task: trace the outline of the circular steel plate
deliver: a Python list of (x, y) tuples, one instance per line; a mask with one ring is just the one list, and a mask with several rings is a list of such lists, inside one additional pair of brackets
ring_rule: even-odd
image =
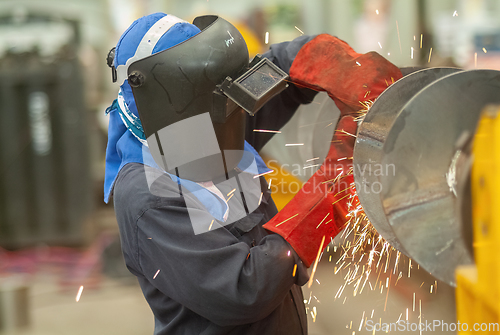
[(418, 71), (404, 77), (392, 85), (380, 95), (370, 109), (359, 127), (354, 152), (354, 172), (358, 197), (366, 214), (379, 234), (394, 247), (405, 254), (407, 253), (402, 245), (397, 239), (392, 228), (386, 218), (380, 195), (382, 189), (380, 180), (381, 174), (394, 174), (390, 165), (385, 167), (381, 164), (384, 153), (384, 146), (386, 142), (388, 133), (405, 104), (417, 93), (432, 82), (447, 75), (461, 71), (455, 68), (432, 68)]
[(450, 181), (455, 179), (453, 173), (459, 154), (457, 146), (464, 134), (474, 134), (480, 113), (487, 104), (500, 102), (500, 72), (492, 70), (474, 70), (454, 73), (437, 80), (415, 95), (400, 111), (385, 140), (381, 162), (383, 166), (394, 166), (395, 175), (384, 175), (379, 177), (382, 185), (381, 199), (384, 213), (397, 239), (409, 256), (437, 278), (451, 284), (455, 284), (455, 267), (472, 262), (461, 234), (461, 229), (457, 215), (457, 199)]

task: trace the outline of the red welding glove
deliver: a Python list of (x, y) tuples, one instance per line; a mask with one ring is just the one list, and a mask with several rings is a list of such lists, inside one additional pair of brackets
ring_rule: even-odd
[(284, 237), (297, 253), (307, 267), (311, 266), (317, 254), (324, 235), (325, 239), (324, 247), (340, 232), (348, 219), (347, 215), (355, 193), (353, 185), (352, 166), (352, 158), (357, 124), (352, 116), (345, 116), (340, 120), (332, 141), (329, 152), (322, 166), (303, 186), (290, 202), (276, 215), (263, 226), (268, 230), (274, 232)]
[(327, 34), (321, 34), (303, 46), (297, 55), (290, 69), (290, 77), (294, 83), (303, 86), (319, 91), (326, 91), (344, 115), (350, 112), (357, 112), (365, 107), (360, 102), (367, 101), (373, 101), (390, 85), (402, 77), (401, 70), (374, 51), (364, 54), (356, 53), (346, 42)]
[(361, 102), (372, 101), (392, 83), (402, 77), (400, 70), (377, 53), (358, 54), (346, 43), (334, 37), (325, 34), (318, 36), (301, 48), (292, 65), (290, 75), (294, 83), (317, 90), (326, 91), (341, 111), (341, 117), (333, 137), (329, 152), (321, 168), (304, 184), (302, 188), (286, 206), (264, 226), (268, 230), (277, 233), (286, 239), (295, 250), (306, 266), (310, 266), (314, 261), (325, 238), (325, 247), (344, 227), (349, 218), (349, 210), (359, 205), (355, 192), (352, 170), (352, 160), (357, 124), (353, 117), (347, 115), (365, 108)]

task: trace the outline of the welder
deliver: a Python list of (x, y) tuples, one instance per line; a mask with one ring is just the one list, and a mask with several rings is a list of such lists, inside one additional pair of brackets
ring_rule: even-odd
[[(202, 16), (189, 23), (170, 15), (155, 13), (136, 20), (124, 33), (107, 58), (115, 80), (120, 87), (117, 98), (108, 109), (109, 125), (106, 157), (105, 202), (113, 197), (126, 266), (136, 276), (155, 317), (155, 334), (307, 334), (304, 302), (300, 286), (308, 281), (307, 269), (313, 262), (321, 245), (325, 246), (342, 228), (345, 222), (352, 188), (349, 183), (348, 163), (345, 169), (331, 168), (340, 156), (350, 159), (357, 125), (352, 115), (361, 108), (360, 102), (374, 99), (392, 82), (401, 76), (400, 70), (376, 53), (358, 55), (344, 42), (330, 35), (302, 36), (292, 41), (273, 45), (260, 57), (250, 60), (244, 39), (234, 26), (219, 16)], [(253, 132), (255, 128), (278, 130), (289, 120), (300, 104), (310, 103), (318, 90), (327, 91), (341, 109), (342, 116), (325, 164), (282, 211), (278, 214), (263, 175), (269, 171), (258, 153), (271, 136)]]

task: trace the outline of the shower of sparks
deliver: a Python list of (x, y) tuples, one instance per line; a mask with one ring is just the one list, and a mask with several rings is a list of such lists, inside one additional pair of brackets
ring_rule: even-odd
[(316, 321), (317, 313), (316, 307), (313, 307), (313, 311), (312, 309), (311, 313), (313, 320), (314, 323)]
[(398, 267), (399, 261), (401, 254), (398, 250), (397, 252), (396, 261), (395, 261), (393, 274), (395, 274)]
[(487, 53), (487, 50), (483, 47), (482, 49), (484, 53)]
[(390, 56), (390, 52), (389, 51), (388, 56)]
[(234, 195), (234, 193), (230, 195), (226, 201), (228, 202)]
[[(347, 210), (345, 227), (339, 234), (339, 241), (326, 241), (332, 243), (331, 247), (325, 248), (325, 253), (332, 251), (338, 255), (332, 261), (332, 255), (328, 255), (329, 261), (333, 263), (333, 274), (341, 277), (344, 281), (337, 289), (334, 300), (341, 299), (344, 305), (351, 294), (355, 297), (366, 291), (378, 291), (385, 296), (384, 312), (388, 307), (389, 292), (391, 287), (396, 286), (399, 280), (404, 280), (406, 272), (406, 266), (408, 266), (408, 278), (411, 274), (412, 261), (392, 247), (375, 229), (364, 212), (356, 193), (354, 183), (351, 184), (349, 194), (336, 201), (347, 199)], [(374, 101), (359, 101), (365, 109), (360, 111), (357, 120), (362, 120)], [(318, 262), (323, 254), (323, 240), (308, 284), (311, 286)], [(334, 183), (341, 179), (353, 174), (352, 168), (348, 172), (339, 174), (334, 180), (327, 181)], [(329, 220), (328, 216), (318, 220), (317, 227)], [(350, 161), (352, 157), (342, 157), (338, 160)], [(355, 137), (357, 137), (342, 130), (335, 130), (339, 133), (343, 133)], [(317, 316), (309, 309), (309, 313), (315, 320)], [(359, 324), (366, 322), (365, 313)], [(354, 328), (352, 324), (345, 326), (350, 329)], [(416, 306), (414, 293), (414, 311)], [(370, 313), (372, 319), (375, 310)], [(395, 81), (388, 81), (388, 86)], [(431, 290), (436, 291), (436, 284)], [(308, 304), (312, 301), (310, 297)]]
[(313, 165), (308, 165), (303, 167), (303, 169), (311, 168), (316, 167), (322, 165), (320, 164), (317, 164)]
[(361, 65), (357, 60), (356, 63), (358, 66), (362, 66)]
[(330, 214), (329, 212), (318, 225), (316, 228), (317, 230), (321, 224), (325, 221)]
[[(316, 122), (311, 124), (307, 124), (299, 126), (299, 128), (301, 128), (313, 126), (320, 124), (324, 124), (324, 123), (332, 121), (332, 120), (337, 121), (337, 119), (331, 119), (326, 121)], [(319, 102), (318, 105), (321, 105)], [(310, 103), (314, 103), (316, 102), (312, 102)]]
[(303, 143), (288, 143), (290, 144), (285, 144), (286, 147), (293, 146), (302, 146), (305, 144)]
[(314, 275), (316, 271), (317, 267), (322, 251), (326, 236), (323, 236), (317, 256), (312, 270), (311, 273), (308, 285), (308, 289), (309, 288), (312, 286)]
[(415, 48), (411, 47), (411, 59), (415, 58), (414, 57), (414, 49)]
[(156, 278), (160, 272), (162, 270), (159, 269), (155, 274), (153, 277), (153, 279), (157, 279)]
[(336, 130), (336, 132), (339, 132), (344, 134), (347, 135), (354, 137), (356, 137), (356, 135), (350, 133), (342, 129), (340, 130)]
[(269, 42), (269, 32), (266, 32), (265, 37), (265, 44), (268, 44)]
[(428, 63), (430, 63), (432, 54), (432, 48), (431, 46), (428, 59)]
[[(419, 301), (419, 323), (423, 322), (422, 321), (422, 303), (420, 299)], [(418, 327), (420, 328), (420, 334), (422, 334), (422, 327)]]
[(277, 224), (275, 227), (277, 227), (286, 222), (290, 220), (299, 215), (299, 213), (295, 214), (294, 216), (290, 217), (283, 221)]
[(384, 312), (386, 312), (387, 308), (388, 297), (389, 295), (390, 285), (389, 287), (390, 283), (390, 278), (391, 278), (389, 275), (389, 280), (387, 285), (387, 289), (385, 301), (384, 308)]
[(233, 194), (236, 190), (236, 188), (234, 189), (227, 194), (227, 198), (228, 197)]
[(397, 32), (398, 36), (398, 40), (401, 54), (402, 54), (402, 51), (401, 42), (399, 28), (398, 22), (396, 19)]
[(80, 286), (80, 287), (77, 294), (75, 300), (77, 301), (75, 302), (79, 302), (80, 299), (84, 288), (84, 286)]
[(295, 277), (296, 275), (297, 268), (297, 264), (295, 264), (294, 267), (292, 275), (292, 277)]
[(365, 316), (365, 311), (363, 311), (363, 313), (359, 327), (358, 331), (361, 331), (362, 329), (363, 323)]
[(295, 25), (295, 29), (297, 29), (303, 36), (304, 34), (304, 32), (296, 26)]
[(455, 10), (453, 14), (453, 18), (454, 17), (458, 16), (458, 12)]
[(422, 49), (423, 45), (423, 34), (421, 34), (420, 39), (420, 49)]
[(318, 158), (320, 157), (316, 157), (311, 159), (306, 160), (306, 162), (310, 162), (316, 160), (320, 159)]
[(382, 49), (382, 46), (380, 42), (378, 42), (379, 47)]
[(253, 176), (254, 179), (259, 178), (261, 176), (275, 172), (273, 171), (275, 170), (271, 170), (266, 172)]
[[(343, 252), (337, 262), (335, 273), (348, 269), (347, 273), (344, 277), (345, 281), (338, 290), (335, 299), (340, 298), (348, 285), (353, 285), (353, 296), (361, 294), (366, 286), (369, 286), (372, 291), (378, 283), (382, 292), (385, 287), (389, 287), (392, 281), (389, 277), (385, 277), (385, 282), (383, 286), (381, 281), (379, 282), (383, 268), (387, 272), (388, 261), (393, 250), (375, 230), (364, 213), (356, 196), (350, 194), (348, 221), (341, 235), (345, 242), (341, 247)], [(369, 280), (372, 273), (375, 274), (379, 272), (374, 286)], [(381, 262), (384, 256), (386, 259), (385, 266), (380, 266)], [(334, 246), (335, 253), (337, 246)], [(388, 294), (387, 289), (386, 302)]]
[(403, 276), (402, 272), (400, 272), (397, 279), (395, 283), (395, 287), (396, 286), (398, 282), (402, 277)]
[(474, 56), (474, 60), (475, 68), (477, 68), (477, 51)]
[(377, 8), (376, 11), (375, 11), (378, 16), (379, 14), (379, 10)]
[(259, 129), (254, 129), (253, 131), (255, 132), (270, 133), (280, 134), (282, 132), (280, 131), (271, 130)]
[(208, 230), (210, 231), (214, 222), (214, 220), (212, 220)]

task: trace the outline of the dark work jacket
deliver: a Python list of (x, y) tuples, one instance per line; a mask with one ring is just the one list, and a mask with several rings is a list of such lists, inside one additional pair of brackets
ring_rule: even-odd
[[(300, 288), (308, 279), (306, 268), (288, 243), (279, 235), (269, 233), (261, 226), (278, 213), (264, 180), (261, 176), (262, 201), (259, 207), (249, 215), (229, 225), (200, 234), (195, 235), (190, 220), (185, 199), (189, 194), (180, 194), (178, 185), (166, 174), (156, 179), (152, 186), (147, 183), (144, 164), (129, 163), (120, 172), (114, 185), (113, 196), (116, 215), (119, 226), (123, 251), (127, 267), (138, 279), (143, 292), (155, 316), (155, 335), (197, 334), (211, 335), (234, 334), (307, 335), (306, 315), (302, 293)], [(247, 120), (247, 140), (258, 151), (270, 139), (269, 135), (250, 131), (256, 127), (267, 129), (278, 129), (286, 123), (300, 104), (310, 102), (314, 96), (314, 92), (291, 85), (282, 93), (273, 99), (255, 116)], [(274, 45), (265, 56), (288, 72), (294, 57), (302, 45), (312, 38), (304, 36), (293, 41)], [(232, 191), (221, 189), (223, 195)]]

